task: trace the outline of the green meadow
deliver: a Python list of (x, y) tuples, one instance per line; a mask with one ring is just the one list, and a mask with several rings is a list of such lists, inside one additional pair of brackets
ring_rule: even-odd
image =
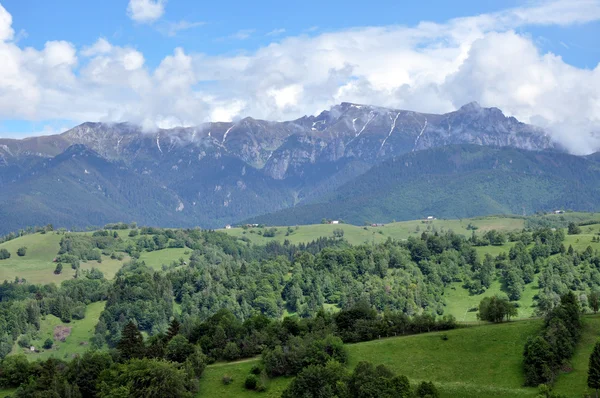
[[(369, 361), (375, 364), (384, 364), (396, 373), (406, 375), (414, 385), (423, 380), (431, 380), (438, 386), (442, 397), (461, 397), (468, 398), (491, 397), (537, 397), (537, 388), (523, 387), (522, 354), (524, 342), (541, 328), (541, 320), (526, 320), (498, 324), (487, 324), (456, 329), (450, 331), (383, 339), (362, 343), (348, 345), (349, 355), (348, 367), (352, 369), (361, 361)], [(209, 396), (217, 398), (244, 397), (279, 397), (292, 378), (279, 378), (269, 380), (267, 392), (260, 393), (244, 390), (243, 383), (253, 365), (258, 363), (259, 358), (231, 363), (219, 363), (208, 366), (202, 377), (199, 396)], [(600, 316), (586, 316), (584, 333), (568, 371), (559, 375), (554, 390), (568, 397), (582, 397), (589, 391), (586, 384), (588, 360), (594, 344), (600, 336)], [(222, 383), (223, 376), (230, 376), (234, 380), (229, 386)], [(448, 339), (441, 339), (444, 334)]]
[[(16, 343), (11, 354), (23, 353), (32, 361), (40, 359), (44, 360), (51, 357), (68, 360), (77, 354), (81, 354), (90, 349), (89, 341), (94, 334), (95, 327), (106, 303), (104, 302), (97, 302), (88, 305), (86, 308), (85, 318), (80, 320), (73, 320), (68, 323), (64, 323), (58, 318), (52, 315), (47, 315), (41, 320), (40, 329), (37, 334), (37, 338), (30, 343), (40, 352), (33, 352), (28, 349), (22, 348)], [(54, 339), (54, 334), (57, 328), (65, 327), (70, 328), (70, 332), (64, 342)], [(43, 345), (47, 338), (53, 338), (54, 344), (51, 349), (44, 349)]]
[(406, 239), (410, 236), (419, 236), (422, 232), (435, 230), (439, 232), (452, 231), (459, 234), (469, 236), (472, 232), (467, 228), (470, 224), (477, 228), (477, 232), (481, 233), (490, 230), (514, 231), (523, 229), (525, 222), (524, 218), (516, 217), (479, 217), (470, 219), (454, 220), (435, 220), (431, 221), (419, 220), (395, 222), (376, 227), (368, 226), (358, 226), (347, 224), (320, 224), (285, 227), (273, 227), (277, 230), (274, 237), (265, 237), (261, 235), (266, 230), (272, 227), (258, 228), (235, 228), (219, 230), (240, 238), (247, 238), (251, 243), (262, 244), (275, 240), (282, 242), (287, 239), (292, 243), (306, 243), (321, 237), (332, 237), (334, 230), (340, 229), (344, 231), (344, 237), (350, 244), (375, 243), (382, 242), (390, 238), (399, 240)]
[[(0, 260), (0, 281), (8, 280), (12, 282), (16, 277), (23, 278), (33, 284), (45, 284), (53, 282), (59, 284), (63, 281), (74, 277), (75, 271), (67, 265), (59, 275), (54, 274), (56, 265), (53, 261), (57, 255), (60, 248), (60, 242), (62, 235), (55, 232), (49, 232), (44, 234), (38, 233), (24, 236), (0, 244), (0, 249), (7, 249), (11, 255), (10, 259)], [(101, 264), (95, 261), (82, 262), (80, 266), (82, 270), (89, 269), (93, 267), (100, 269), (107, 279), (112, 279), (117, 272), (130, 257), (126, 256), (122, 261), (103, 256)], [(27, 247), (26, 255), (22, 257), (17, 255), (17, 250), (21, 247)]]

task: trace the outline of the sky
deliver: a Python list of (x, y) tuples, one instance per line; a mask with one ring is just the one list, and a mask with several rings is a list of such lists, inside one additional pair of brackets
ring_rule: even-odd
[(471, 101), (502, 109), (505, 114), (545, 128), (554, 139), (578, 155), (600, 150), (600, 0), (506, 1), (351, 1), (224, 1), (206, 3), (190, 0), (0, 0), (0, 137), (21, 138), (29, 136), (59, 133), (85, 121), (133, 122), (148, 130), (195, 125), (210, 121), (234, 121), (247, 116), (272, 120), (288, 120), (319, 112), (343, 101), (436, 113), (450, 112)]

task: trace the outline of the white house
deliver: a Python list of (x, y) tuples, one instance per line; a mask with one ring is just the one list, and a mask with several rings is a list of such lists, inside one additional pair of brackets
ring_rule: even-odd
[(428, 215), (427, 220), (433, 220), (436, 219), (432, 216), (429, 216)]
[(231, 225), (229, 225), (229, 224), (225, 226), (225, 229), (231, 229), (232, 228)]
[(339, 224), (339, 221), (337, 220), (333, 220), (332, 219), (331, 224)]

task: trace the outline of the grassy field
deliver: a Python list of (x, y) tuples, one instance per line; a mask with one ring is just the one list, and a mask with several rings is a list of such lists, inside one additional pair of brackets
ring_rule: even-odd
[(589, 362), (589, 358), (593, 350), (595, 344), (600, 338), (600, 316), (586, 316), (584, 319), (584, 328), (580, 343), (577, 348), (571, 362), (571, 368), (570, 372), (562, 374), (559, 378), (555, 386), (556, 392), (564, 394), (568, 396), (582, 396), (587, 390), (587, 374)]
[[(363, 343), (349, 345), (349, 367), (353, 368), (359, 361), (366, 360), (376, 364), (384, 364), (396, 373), (405, 375), (414, 383), (424, 380), (434, 381), (444, 397), (536, 397), (537, 389), (521, 387), (524, 380), (521, 367), (523, 344), (526, 339), (537, 331), (542, 322), (535, 320), (529, 320), (496, 325), (487, 325), (458, 329), (442, 333), (432, 333), (403, 337), (384, 339)], [(280, 378), (271, 380), (268, 392), (259, 394), (243, 390), (243, 383), (251, 368), (258, 360), (226, 364), (209, 365), (202, 378), (200, 396), (225, 397), (278, 397), (289, 382), (290, 378)], [(226, 386), (221, 382), (224, 375), (233, 376), (233, 383)], [(442, 340), (441, 334), (446, 334), (449, 340)]]
[[(41, 283), (49, 283), (53, 282), (58, 284), (65, 280), (73, 278), (76, 272), (67, 265), (59, 275), (53, 274), (56, 265), (53, 261), (59, 251), (62, 235), (52, 232), (53, 233), (25, 235), (16, 239), (0, 244), (0, 249), (5, 248), (11, 253), (11, 258), (0, 261), (0, 281), (8, 280), (13, 281), (15, 277), (24, 278), (29, 282), (34, 284)], [(111, 259), (104, 255), (102, 263), (93, 261), (81, 263), (81, 269), (89, 269), (95, 267), (101, 270), (107, 279), (111, 279), (122, 266), (124, 262), (129, 261), (128, 255), (121, 261)], [(16, 254), (19, 247), (28, 247), (26, 255), (21, 257)]]
[[(488, 290), (482, 294), (478, 295), (470, 295), (468, 290), (462, 288), (462, 283), (458, 282), (453, 283), (445, 289), (444, 294), (446, 305), (444, 313), (453, 315), (460, 322), (477, 322), (477, 312), (472, 312), (468, 310), (477, 307), (484, 297), (490, 297), (496, 295), (506, 295), (502, 292), (500, 281), (496, 280), (492, 284)], [(518, 302), (519, 304), (517, 319), (529, 318), (533, 315), (534, 309), (534, 297), (538, 290), (537, 275), (535, 280), (526, 286), (521, 298)]]
[(419, 236), (423, 231), (434, 230), (441, 232), (452, 230), (456, 233), (469, 236), (472, 232), (466, 228), (470, 224), (478, 228), (476, 232), (481, 233), (493, 229), (506, 231), (519, 230), (523, 229), (525, 221), (523, 218), (495, 217), (481, 217), (472, 219), (452, 220), (436, 220), (429, 222), (419, 220), (391, 223), (378, 227), (361, 227), (348, 224), (320, 224), (292, 227), (288, 235), (288, 227), (276, 227), (277, 231), (274, 237), (264, 237), (258, 234), (259, 231), (264, 232), (265, 228), (252, 228), (245, 230), (241, 228), (224, 229), (220, 230), (238, 238), (247, 237), (252, 243), (263, 244), (273, 240), (282, 242), (286, 239), (293, 243), (306, 243), (321, 237), (331, 237), (335, 229), (343, 229), (345, 239), (352, 244), (358, 244), (384, 241), (389, 237), (396, 239), (406, 239), (410, 236)]
[[(59, 243), (61, 239), (61, 235), (53, 233), (42, 234), (38, 234), (26, 235), (10, 241), (0, 244), (0, 249), (7, 249), (11, 255), (10, 259), (0, 260), (0, 280), (13, 280), (17, 277), (24, 278), (33, 283), (41, 283), (53, 281), (58, 283), (63, 280), (72, 278), (74, 271), (65, 268), (63, 273), (59, 275), (52, 274), (56, 265), (52, 261), (59, 251)], [(28, 247), (25, 257), (18, 257), (17, 250), (21, 247)]]
[[(63, 359), (69, 359), (76, 354), (81, 354), (90, 349), (89, 340), (94, 334), (95, 327), (106, 302), (96, 302), (87, 306), (86, 311), (85, 318), (81, 320), (74, 320), (67, 324), (61, 322), (60, 319), (52, 315), (47, 315), (41, 322), (38, 338), (31, 343), (39, 352), (32, 352), (28, 349), (24, 349), (15, 344), (11, 354), (24, 353), (30, 361), (52, 357)], [(42, 348), (44, 341), (48, 338), (53, 338), (54, 331), (57, 326), (66, 326), (71, 327), (71, 332), (64, 342), (58, 341), (54, 341), (54, 348), (46, 350)]]
[(178, 262), (181, 257), (188, 262), (192, 251), (188, 248), (168, 248), (166, 249), (149, 252), (143, 252), (140, 257), (140, 260), (144, 261), (146, 265), (152, 268), (157, 270), (161, 270), (163, 265), (170, 265), (174, 261)]
[[(523, 387), (522, 356), (524, 342), (541, 328), (541, 320), (526, 320), (495, 325), (488, 324), (440, 332), (379, 340), (349, 345), (349, 368), (353, 368), (360, 361), (366, 360), (376, 364), (384, 364), (396, 373), (405, 375), (415, 384), (423, 380), (432, 380), (440, 390), (442, 397), (462, 397), (466, 398), (485, 397), (537, 397), (537, 389)], [(220, 363), (208, 366), (202, 378), (200, 396), (211, 396), (217, 398), (242, 397), (279, 397), (292, 378), (278, 378), (270, 380), (268, 392), (261, 393), (251, 392), (243, 389), (243, 383), (252, 366), (258, 363), (258, 358), (232, 363)], [(572, 360), (572, 370), (559, 376), (554, 390), (568, 397), (582, 397), (588, 390), (586, 385), (588, 361), (594, 344), (600, 336), (600, 316), (585, 316), (585, 327), (582, 339)], [(225, 386), (221, 381), (224, 375), (232, 376), (234, 382)], [(440, 338), (444, 334), (448, 336), (447, 341)]]

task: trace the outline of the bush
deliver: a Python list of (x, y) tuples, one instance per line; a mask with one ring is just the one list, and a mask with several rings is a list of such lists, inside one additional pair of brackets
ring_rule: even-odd
[(258, 385), (258, 380), (256, 376), (251, 374), (246, 379), (244, 385), (246, 389), (251, 390), (256, 390), (256, 389)]
[(416, 396), (420, 398), (437, 398), (440, 396), (438, 391), (434, 384), (431, 382), (421, 382), (417, 388), (416, 392)]
[(53, 346), (53, 340), (51, 338), (47, 338), (49, 339), (46, 339), (43, 345), (43, 348), (46, 349), (51, 349)]
[(11, 256), (7, 249), (3, 249), (5, 248), (1, 249), (0, 250), (0, 260), (8, 259)]
[(570, 222), (568, 225), (568, 234), (571, 235), (581, 234), (581, 229), (578, 225), (573, 222)]
[(498, 323), (506, 319), (509, 320), (513, 316), (517, 316), (517, 309), (507, 298), (496, 296), (491, 297), (486, 297), (481, 300), (479, 308), (478, 318), (485, 321), (494, 322)]
[(227, 343), (223, 351), (223, 358), (230, 361), (234, 360), (239, 359), (240, 355), (241, 355), (240, 350), (237, 344), (233, 342), (228, 342), (230, 343)]
[(250, 372), (255, 375), (260, 375), (263, 369), (262, 368), (260, 365), (253, 365)]
[(265, 392), (267, 389), (267, 385), (265, 383), (261, 382), (257, 385), (256, 390), (258, 392)]
[(176, 362), (182, 363), (186, 361), (189, 356), (195, 352), (195, 348), (184, 336), (180, 335), (176, 335), (171, 339), (167, 345), (166, 350), (166, 358), (171, 361)]
[(225, 374), (222, 378), (222, 382), (224, 385), (228, 385), (232, 383), (233, 381), (233, 380), (232, 376)]
[(20, 247), (17, 251), (17, 255), (21, 257), (25, 256), (27, 251), (27, 247)]
[(30, 337), (26, 335), (23, 336), (18, 339), (18, 345), (21, 347), (25, 348), (29, 348), (31, 345), (30, 341)]

